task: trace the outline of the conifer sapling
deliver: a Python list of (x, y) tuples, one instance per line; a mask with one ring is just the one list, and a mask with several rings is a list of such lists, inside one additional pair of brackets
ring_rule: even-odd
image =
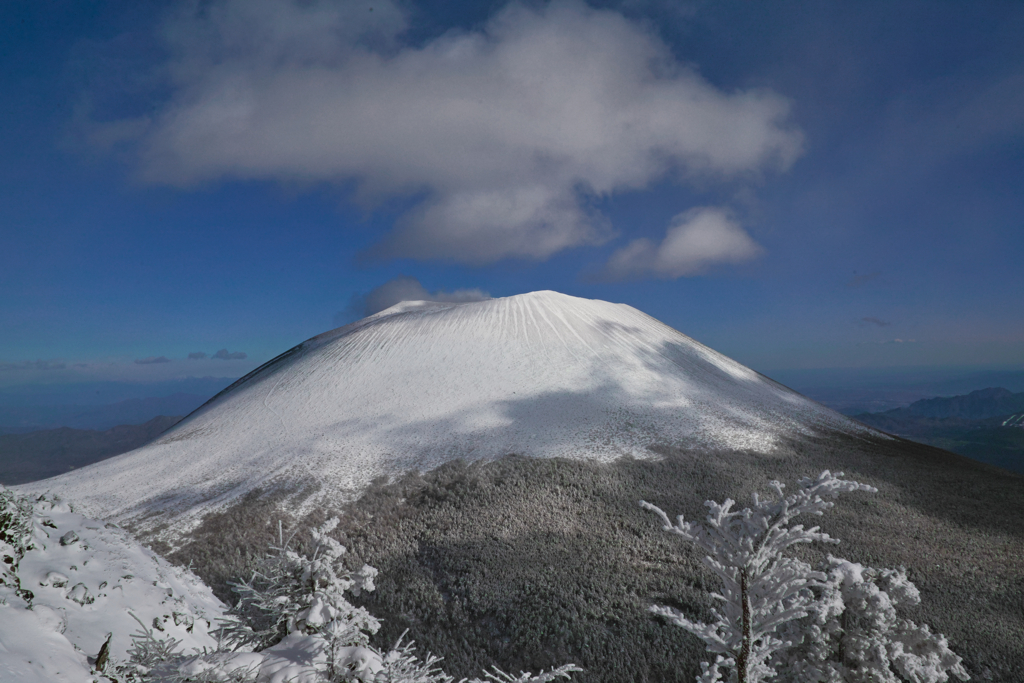
[(709, 553), (703, 561), (723, 582), (722, 594), (711, 594), (721, 602), (712, 624), (695, 623), (674, 608), (654, 606), (650, 610), (700, 637), (717, 657), (715, 663), (702, 663), (701, 682), (757, 683), (770, 678), (796, 683), (945, 683), (952, 676), (968, 681), (961, 658), (950, 650), (946, 638), (897, 615), (896, 606), (918, 604), (921, 596), (903, 568), (878, 570), (829, 555), (815, 571), (808, 563), (781, 554), (795, 544), (816, 541), (839, 543), (818, 529), (787, 525), (800, 514), (820, 515), (834, 504), (821, 498), (855, 490), (875, 492), (873, 487), (842, 479), (825, 470), (817, 479), (802, 478), (798, 493), (785, 497), (781, 483), (770, 482), (776, 498), (765, 501), (754, 495), (754, 507), (733, 512), (734, 501), (708, 502), (707, 526), (685, 521), (680, 515), (674, 525), (660, 508), (642, 501), (641, 505), (661, 516), (665, 529), (695, 543)]
[(781, 625), (809, 615), (815, 608), (815, 597), (809, 588), (823, 585), (827, 577), (800, 560), (782, 554), (793, 545), (815, 541), (838, 543), (817, 527), (807, 529), (801, 524), (788, 526), (799, 515), (820, 515), (835, 504), (823, 498), (851, 491), (877, 491), (873, 487), (840, 478), (825, 470), (817, 479), (802, 478), (797, 493), (785, 496), (783, 484), (775, 480), (769, 484), (776, 496), (763, 501), (755, 491), (752, 508), (734, 511), (735, 501), (728, 499), (723, 503), (706, 501), (709, 512), (705, 525), (685, 521), (681, 514), (674, 524), (664, 511), (643, 500), (641, 506), (656, 513), (663, 521), (664, 529), (696, 544), (708, 553), (703, 562), (722, 582), (722, 591), (711, 595), (721, 604), (712, 610), (716, 619), (711, 625), (693, 621), (678, 610), (664, 606), (651, 606), (651, 611), (701, 638), (710, 652), (718, 655), (715, 662), (702, 664), (703, 674), (698, 680), (708, 683), (730, 679), (739, 683), (758, 683), (775, 674), (768, 661), (774, 653), (794, 643), (776, 634)]

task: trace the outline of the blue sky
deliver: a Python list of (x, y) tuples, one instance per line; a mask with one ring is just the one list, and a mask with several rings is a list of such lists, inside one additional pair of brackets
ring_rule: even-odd
[(546, 289), (629, 304), (769, 376), (816, 368), (1024, 368), (1024, 4), (1007, 2), (750, 3), (746, 2), (355, 2), (254, 0), (160, 3), (8, 0), (0, 15), (0, 387), (106, 381), (154, 382), (193, 376), (237, 377), (297, 343), (406, 295), (467, 299)]

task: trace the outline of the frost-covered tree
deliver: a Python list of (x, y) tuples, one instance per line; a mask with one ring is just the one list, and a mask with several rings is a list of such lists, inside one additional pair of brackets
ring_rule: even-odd
[(379, 629), (380, 623), (363, 608), (352, 605), (344, 594), (357, 596), (363, 591), (373, 591), (377, 569), (365, 564), (357, 571), (346, 570), (341, 559), (346, 554), (346, 548), (329, 535), (337, 526), (339, 518), (333, 518), (312, 531), (314, 546), (311, 558), (291, 550), (281, 534), (279, 545), (271, 550), (250, 578), (231, 585), (240, 598), (232, 611), (240, 620), (224, 624), (221, 633), (226, 641), (237, 646), (251, 646), (258, 651), (274, 645), (290, 634), (317, 635), (341, 646), (366, 646), (370, 635)]
[(752, 507), (734, 512), (735, 501), (728, 499), (723, 503), (706, 501), (709, 511), (705, 525), (685, 521), (681, 514), (674, 524), (663, 510), (643, 500), (641, 506), (656, 513), (663, 521), (664, 529), (694, 543), (708, 553), (702, 562), (722, 581), (722, 592), (711, 594), (720, 604), (712, 610), (716, 619), (711, 625), (693, 621), (677, 609), (653, 605), (650, 610), (702, 639), (710, 652), (718, 655), (713, 663), (703, 663), (702, 682), (731, 681), (738, 683), (757, 683), (775, 675), (769, 661), (774, 653), (794, 643), (779, 636), (779, 626), (812, 614), (817, 604), (811, 589), (825, 584), (828, 576), (811, 568), (807, 563), (782, 554), (796, 544), (815, 542), (838, 543), (817, 527), (805, 528), (802, 524), (790, 525), (798, 516), (819, 516), (835, 504), (824, 497), (834, 498), (841, 492), (877, 490), (872, 487), (852, 481), (845, 481), (825, 470), (819, 477), (801, 479), (798, 492), (788, 496), (784, 494), (784, 485), (777, 481), (769, 483), (775, 497), (762, 500), (755, 491)]
[(782, 553), (794, 544), (816, 542), (839, 543), (816, 527), (788, 526), (798, 515), (820, 515), (835, 504), (823, 498), (851, 491), (877, 491), (873, 488), (824, 471), (817, 479), (801, 479), (799, 492), (785, 497), (782, 483), (771, 482), (775, 497), (762, 501), (755, 492), (752, 507), (733, 512), (734, 501), (704, 503), (710, 509), (705, 526), (679, 517), (674, 525), (660, 508), (642, 501), (641, 505), (659, 515), (666, 529), (698, 545), (708, 553), (703, 562), (723, 581), (723, 592), (712, 594), (719, 602), (712, 625), (694, 622), (674, 608), (654, 606), (650, 610), (703, 639), (716, 661), (702, 664), (701, 682), (756, 683), (773, 678), (791, 683), (943, 683), (951, 676), (969, 680), (960, 658), (950, 650), (946, 638), (897, 615), (896, 606), (919, 604), (920, 595), (903, 568), (877, 570), (831, 556), (817, 568)]
[(830, 555), (821, 568), (828, 578), (818, 590), (818, 609), (802, 619), (788, 625), (790, 637), (802, 641), (795, 647), (776, 656), (780, 679), (794, 683), (903, 683), (944, 683), (954, 676), (962, 680), (970, 679), (960, 657), (951, 651), (944, 635), (932, 633), (927, 625), (919, 625), (898, 615), (897, 607), (919, 605), (920, 595), (916, 587), (908, 578), (905, 569), (875, 569)]
[(18, 495), (0, 484), (0, 564), (0, 584), (15, 586), (17, 579), (15, 569), (27, 550), (32, 549), (32, 525), (33, 509), (31, 501), (26, 497)]
[[(279, 542), (249, 579), (231, 585), (240, 598), (231, 611), (235, 619), (225, 623), (219, 632), (228, 651), (199, 654), (188, 659), (165, 650), (150, 631), (141, 634), (136, 650), (151, 655), (146, 663), (156, 675), (145, 682), (177, 683), (181, 681), (228, 681), (246, 683), (268, 680), (310, 683), (452, 683), (454, 679), (439, 667), (440, 658), (432, 655), (418, 656), (412, 641), (403, 643), (404, 634), (390, 651), (382, 652), (369, 646), (369, 636), (378, 630), (380, 623), (363, 608), (353, 606), (345, 595), (374, 590), (375, 568), (365, 565), (357, 571), (346, 570), (341, 559), (347, 550), (329, 535), (339, 523), (337, 517), (312, 531), (314, 546), (311, 558), (292, 550), (279, 531)], [(581, 670), (571, 663), (546, 673), (510, 675), (496, 668), (481, 678), (459, 683), (545, 683)]]
[[(381, 667), (372, 679), (373, 683), (453, 683), (454, 678), (447, 674), (438, 666), (441, 658), (429, 654), (421, 660), (415, 650), (413, 640), (403, 644), (404, 632), (393, 648), (382, 657)], [(496, 667), (485, 673), (483, 678), (463, 679), (459, 683), (547, 683), (559, 678), (570, 678), (570, 673), (583, 670), (572, 664), (568, 664), (549, 671), (536, 674), (525, 672), (515, 675), (507, 673)]]
[(578, 667), (572, 664), (567, 664), (547, 672), (542, 671), (537, 674), (526, 672), (521, 672), (517, 675), (508, 674), (495, 666), (491, 672), (486, 672), (483, 679), (473, 679), (467, 683), (549, 683), (559, 678), (569, 678), (571, 672), (583, 671)]

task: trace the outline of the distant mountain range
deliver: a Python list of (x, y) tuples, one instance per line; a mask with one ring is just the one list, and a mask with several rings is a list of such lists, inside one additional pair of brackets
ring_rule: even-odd
[(141, 424), (161, 415), (187, 415), (207, 401), (211, 394), (176, 393), (168, 396), (134, 398), (103, 405), (0, 405), (0, 434), (23, 434), (29, 432), (65, 427), (82, 430), (108, 430), (117, 426)]
[(0, 435), (0, 484), (10, 486), (55, 476), (135, 449), (155, 439), (180, 420), (181, 416), (158, 416), (142, 424), (132, 425), (120, 425), (104, 431), (64, 427), (21, 434)]
[(1024, 474), (1024, 393), (1013, 393), (1004, 388), (988, 388), (960, 396), (932, 398), (916, 401), (907, 407), (876, 413), (863, 413), (853, 416), (856, 420), (887, 433), (941, 448), (984, 462)]

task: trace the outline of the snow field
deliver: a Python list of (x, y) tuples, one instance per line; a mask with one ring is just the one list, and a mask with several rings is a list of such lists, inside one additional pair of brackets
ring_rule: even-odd
[[(179, 639), (184, 652), (217, 646), (210, 631), (225, 614), (225, 607), (199, 579), (186, 570), (170, 565), (117, 527), (75, 513), (68, 504), (46, 499), (34, 501), (32, 517), (31, 546), (17, 564), (16, 574), (21, 590), (9, 580), (0, 584), (0, 681), (26, 683), (81, 682), (95, 680), (88, 658), (96, 658), (108, 636), (110, 665), (128, 660), (132, 634), (141, 630), (136, 618), (160, 636)], [(11, 557), (15, 554), (9, 545), (0, 541), (0, 555)]]

